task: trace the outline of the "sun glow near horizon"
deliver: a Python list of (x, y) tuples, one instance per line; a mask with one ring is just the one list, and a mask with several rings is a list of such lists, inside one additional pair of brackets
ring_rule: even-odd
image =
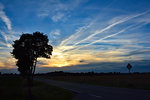
[[(44, 63), (40, 64), (41, 67), (64, 67), (78, 65), (82, 65), (91, 63), (96, 62), (94, 63), (107, 62), (121, 62), (125, 60), (123, 59), (127, 59), (130, 57), (122, 57), (118, 56), (125, 53), (119, 50), (111, 51), (113, 50), (108, 51), (104, 51), (100, 53), (99, 51), (95, 51), (95, 52), (91, 50), (81, 50), (73, 49), (75, 50), (70, 50), (69, 51), (70, 47), (68, 47), (68, 49), (67, 48), (67, 46), (65, 46), (66, 48), (64, 49), (62, 49), (63, 47), (59, 46), (55, 48), (54, 49), (52, 53), (51, 59), (39, 58), (39, 61)], [(69, 50), (68, 51), (64, 52), (62, 51), (65, 51), (63, 50)], [(71, 49), (73, 48), (73, 47), (71, 48)]]

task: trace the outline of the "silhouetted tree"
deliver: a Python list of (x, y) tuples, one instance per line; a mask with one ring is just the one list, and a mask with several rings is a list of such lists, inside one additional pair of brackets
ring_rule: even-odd
[(52, 54), (53, 49), (51, 45), (48, 45), (48, 41), (49, 41), (47, 36), (42, 33), (38, 32), (34, 32), (33, 34), (27, 34), (29, 33), (23, 34), (22, 34), (19, 40), (15, 40), (13, 45), (12, 45), (14, 48), (12, 52), (10, 52), (14, 55), (12, 56), (17, 59), (16, 65), (18, 66), (18, 70), (22, 76), (28, 80), (28, 85), (30, 86), (32, 82), (34, 73), (35, 73), (35, 70), (38, 56), (39, 57), (50, 58), (50, 57)]
[(129, 74), (132, 67), (131, 64), (128, 63), (127, 67), (129, 71)]
[(51, 45), (48, 45), (48, 41), (49, 41), (47, 36), (42, 33), (38, 32), (34, 32), (33, 34), (22, 34), (19, 40), (15, 40), (13, 45), (12, 45), (14, 48), (12, 52), (11, 52), (16, 59), (18, 60), (16, 64), (18, 66), (18, 70), (22, 76), (23, 75), (25, 77), (29, 75), (33, 75), (34, 74), (37, 61), (38, 56), (39, 57), (50, 58), (50, 55), (52, 55), (52, 51), (53, 49)]

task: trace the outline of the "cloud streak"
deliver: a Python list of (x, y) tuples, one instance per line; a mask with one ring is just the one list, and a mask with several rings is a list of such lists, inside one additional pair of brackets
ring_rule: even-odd
[(89, 28), (94, 24), (95, 20), (91, 22), (87, 25), (80, 27), (74, 34), (70, 36), (66, 39), (61, 42), (60, 45), (61, 46), (65, 46), (69, 44), (70, 44), (70, 42), (80, 37), (83, 33), (83, 32)]
[[(135, 25), (131, 25), (123, 29), (118, 32), (104, 37), (98, 40), (92, 42), (84, 46), (88, 46), (91, 45), (95, 43), (101, 42), (103, 40), (117, 35), (126, 31), (127, 30), (131, 29), (129, 28), (135, 28), (133, 27), (137, 25), (136, 23)], [(145, 25), (145, 24), (144, 23), (144, 25)], [(142, 26), (143, 26), (143, 25), (142, 24)]]
[(137, 51), (133, 51), (126, 55), (123, 56), (130, 56), (143, 54), (150, 53), (150, 50), (139, 50)]
[(4, 7), (0, 2), (0, 7), (1, 5), (0, 10), (0, 18), (6, 25), (9, 31), (13, 30), (12, 29), (11, 21), (10, 20), (3, 10), (4, 8)]
[(74, 44), (74, 46), (78, 44), (86, 41), (90, 39), (98, 34), (102, 33), (103, 32), (108, 30), (117, 25), (125, 22), (132, 19), (143, 15), (149, 12), (150, 11), (145, 11), (145, 12), (138, 14), (130, 16), (129, 16), (118, 21), (114, 23), (99, 31), (97, 31), (91, 35), (84, 39)]
[(73, 1), (71, 0), (67, 2), (64, 2), (60, 0), (49, 0), (45, 2), (43, 2), (40, 4), (40, 8), (38, 14), (39, 17), (45, 17), (50, 16), (50, 17), (53, 22), (64, 21), (69, 17), (71, 16), (70, 13), (70, 12), (79, 7), (82, 3), (86, 2), (86, 0), (83, 1), (79, 0), (73, 0)]
[[(111, 29), (112, 28), (118, 25), (126, 22), (130, 20), (141, 16), (145, 14), (149, 13), (149, 10), (135, 15), (131, 15), (124, 18), (120, 20), (115, 22), (108, 26), (100, 30), (97, 30), (92, 34), (79, 41), (78, 41), (72, 45), (71, 46), (67, 46), (70, 48), (65, 48), (61, 51), (64, 51), (77, 50), (87, 46), (89, 46), (95, 43), (99, 42), (103, 40), (117, 35), (126, 31), (126, 30), (131, 28), (132, 26), (132, 29), (136, 29), (136, 25), (137, 27), (138, 28), (145, 25), (149, 23), (150, 22), (146, 22), (141, 24), (141, 23), (141, 22), (136, 23), (125, 28), (113, 34), (105, 36), (100, 39), (91, 41), (91, 42), (82, 46), (79, 46), (77, 49), (77, 45), (81, 43), (85, 43), (83, 42), (88, 41), (95, 36), (100, 34)], [(92, 26), (96, 20), (93, 21), (89, 24), (86, 26), (82, 27), (75, 33), (66, 39), (62, 41), (60, 45), (59, 44), (60, 48), (62, 46), (66, 46), (71, 43), (72, 43), (72, 41), (76, 39), (77, 41), (78, 39), (81, 35), (85, 34), (84, 31), (92, 27)], [(139, 23), (140, 23), (140, 25), (138, 25)]]

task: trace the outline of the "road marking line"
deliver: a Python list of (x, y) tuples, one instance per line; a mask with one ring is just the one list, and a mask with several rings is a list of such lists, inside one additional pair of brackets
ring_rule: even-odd
[(89, 95), (99, 98), (102, 98), (102, 96), (99, 96), (92, 94)]

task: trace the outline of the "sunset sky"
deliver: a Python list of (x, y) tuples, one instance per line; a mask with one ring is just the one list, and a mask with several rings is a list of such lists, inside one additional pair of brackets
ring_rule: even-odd
[(126, 65), (129, 63), (134, 67), (130, 70), (133, 72), (150, 72), (150, 0), (0, 0), (0, 72), (6, 73), (10, 72), (17, 73), (17, 67), (15, 64), (15, 59), (11, 55), (13, 41), (19, 38), (22, 33), (32, 33), (36, 31), (40, 31), (47, 35), (50, 41), (49, 42), (54, 48), (51, 59), (39, 58), (37, 67), (36, 72), (64, 71), (71, 72), (86, 72), (90, 71), (99, 72), (127, 72)]

